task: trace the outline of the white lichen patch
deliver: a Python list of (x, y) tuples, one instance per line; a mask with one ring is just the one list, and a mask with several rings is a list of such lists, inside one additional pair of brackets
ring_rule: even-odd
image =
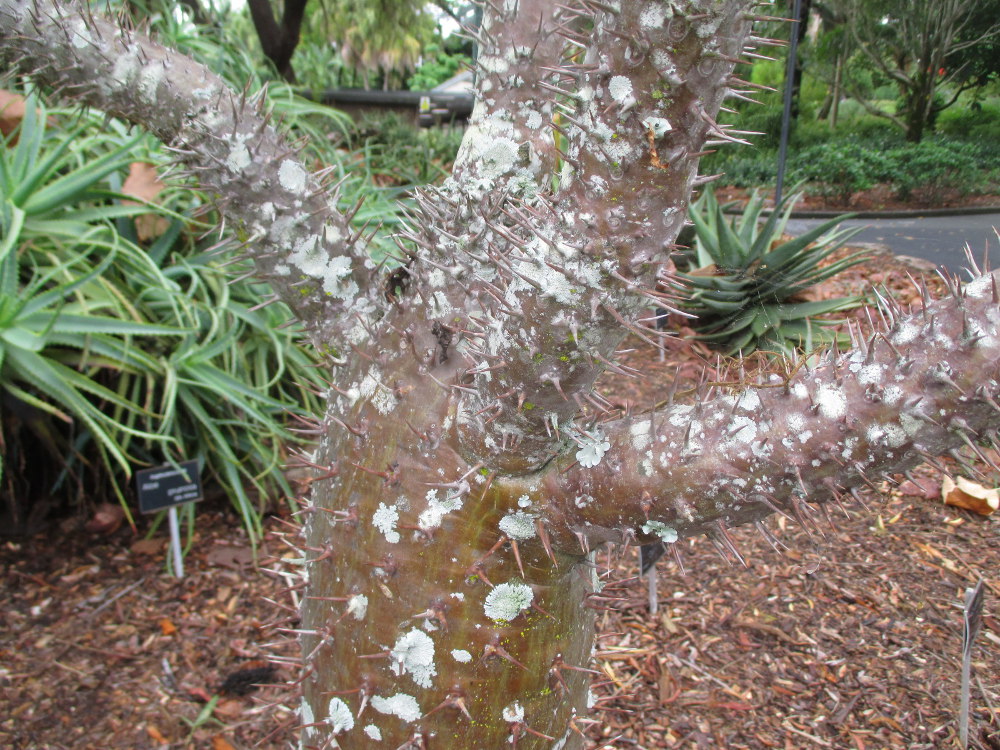
[(860, 384), (865, 385), (874, 385), (881, 382), (883, 373), (883, 366), (874, 363), (863, 367), (857, 372), (857, 379)]
[(611, 449), (611, 443), (599, 431), (595, 430), (591, 433), (577, 432), (574, 436), (579, 446), (575, 456), (576, 460), (585, 468), (591, 468), (598, 465), (607, 451)]
[(304, 193), (307, 179), (307, 174), (303, 167), (296, 161), (289, 159), (285, 159), (280, 164), (278, 170), (278, 181), (282, 188), (291, 193), (300, 194)]
[(500, 520), (498, 525), (501, 531), (513, 540), (521, 541), (533, 538), (536, 534), (535, 521), (534, 517), (522, 511), (518, 511), (505, 516)]
[(823, 417), (832, 420), (837, 420), (841, 419), (846, 415), (847, 409), (847, 401), (844, 392), (838, 387), (831, 385), (823, 385), (817, 390), (816, 401), (819, 412)]
[(479, 57), (477, 61), (480, 69), (488, 73), (492, 73), (501, 74), (505, 72), (509, 69), (509, 63), (504, 57), (485, 55)]
[(869, 442), (875, 444), (882, 444), (893, 448), (897, 448), (903, 445), (907, 440), (907, 433), (903, 426), (890, 423), (888, 424), (872, 425), (867, 429), (866, 436)]
[(641, 528), (642, 532), (646, 534), (656, 534), (665, 543), (675, 543), (678, 539), (678, 534), (675, 529), (661, 522), (655, 521), (647, 521)]
[(479, 161), (480, 173), (489, 178), (497, 178), (513, 170), (518, 160), (518, 144), (512, 140), (500, 137), (485, 147), (480, 153)]
[(988, 275), (982, 276), (970, 282), (963, 287), (965, 294), (970, 297), (977, 298), (983, 297), (991, 293), (992, 287), (992, 277)]
[(378, 412), (387, 416), (397, 406), (398, 402), (392, 390), (382, 384), (379, 379), (382, 374), (376, 369), (372, 369), (365, 377), (358, 386), (359, 395), (363, 398), (368, 399)]
[(93, 41), (90, 33), (85, 24), (82, 20), (78, 19), (71, 24), (71, 42), (74, 47), (78, 49), (82, 49), (92, 45)]
[[(608, 184), (606, 180), (597, 175), (593, 175), (588, 178), (589, 187), (599, 196), (604, 195), (608, 189)], [(581, 217), (585, 222), (588, 217), (582, 216)]]
[(137, 84), (138, 91), (140, 98), (147, 102), (154, 103), (158, 100), (157, 92), (160, 84), (163, 80), (165, 76), (165, 70), (161, 64), (155, 63), (146, 66), (142, 68), (139, 74)]
[(363, 620), (366, 615), (368, 604), (368, 600), (367, 596), (360, 594), (356, 594), (348, 600), (347, 612), (351, 614), (356, 620)]
[(908, 437), (915, 437), (921, 429), (922, 425), (921, 421), (917, 418), (905, 413), (899, 415), (900, 419), (900, 423), (903, 430)]
[(492, 620), (504, 622), (512, 620), (522, 611), (530, 607), (533, 600), (533, 591), (529, 585), (514, 583), (501, 583), (492, 589), (487, 596), (484, 603), (484, 613)]
[(451, 649), (451, 655), (457, 662), (464, 663), (470, 663), (473, 657), (469, 651), (462, 649)]
[(911, 342), (917, 338), (920, 334), (920, 328), (915, 322), (907, 321), (900, 325), (898, 330), (893, 334), (892, 339), (893, 343), (897, 345), (903, 345)]
[(349, 731), (355, 726), (355, 720), (347, 704), (342, 699), (334, 697), (329, 704), (327, 722), (331, 727), (332, 734), (336, 735), (342, 732)]
[(519, 507), (523, 509), (531, 506), (532, 502), (529, 496), (526, 494), (519, 497), (517, 503)]
[(885, 388), (882, 394), (882, 400), (886, 405), (893, 406), (900, 402), (904, 395), (904, 391), (898, 386), (892, 385)]
[(523, 723), (525, 715), (524, 709), (519, 702), (513, 702), (503, 709), (502, 714), (504, 720), (510, 723)]
[(740, 415), (735, 415), (730, 422), (731, 426), (728, 439), (734, 441), (742, 443), (751, 443), (757, 437), (757, 423), (751, 418)]
[(626, 76), (616, 75), (611, 78), (608, 84), (608, 92), (612, 99), (620, 104), (624, 104), (632, 98), (633, 87), (631, 82)]
[(371, 724), (364, 726), (364, 733), (371, 739), (377, 741), (381, 741), (382, 737), (381, 730), (376, 725)]
[(226, 166), (231, 172), (236, 173), (240, 172), (250, 165), (251, 159), (249, 151), (246, 145), (241, 142), (236, 142), (231, 146), (230, 151), (225, 161)]
[(446, 497), (443, 501), (437, 499), (438, 490), (431, 490), (426, 493), (427, 506), (418, 518), (418, 526), (425, 531), (429, 531), (438, 528), (441, 524), (444, 517), (447, 513), (460, 510), (463, 504), (458, 495)]
[(631, 424), (629, 428), (633, 448), (637, 451), (641, 451), (647, 448), (651, 441), (651, 424), (650, 420), (643, 420)]
[(737, 397), (738, 407), (743, 410), (755, 412), (761, 409), (761, 402), (757, 391), (753, 390), (744, 390)]
[(434, 642), (427, 634), (414, 628), (398, 638), (391, 652), (392, 663), (391, 670), (398, 675), (409, 673), (416, 684), (421, 687), (430, 688), (436, 673), (434, 662)]
[(641, 27), (649, 29), (660, 28), (667, 17), (668, 7), (659, 2), (651, 2), (640, 12), (639, 21)]
[(114, 65), (106, 83), (101, 86), (107, 91), (113, 91), (115, 87), (109, 84), (117, 84), (123, 86), (127, 85), (138, 73), (140, 66), (137, 57), (138, 48), (134, 45), (129, 45), (126, 49), (116, 55)]
[(316, 732), (315, 727), (312, 726), (315, 722), (314, 714), (310, 705), (303, 696), (301, 701), (298, 713), (306, 738)]
[(394, 529), (399, 518), (399, 513), (396, 505), (387, 506), (385, 503), (380, 503), (379, 507), (373, 515), (372, 522), (375, 527), (383, 534), (389, 543), (395, 544), (400, 541), (400, 533)]
[(373, 708), (383, 714), (393, 715), (407, 722), (413, 722), (420, 718), (422, 714), (418, 703), (413, 696), (403, 693), (398, 693), (387, 698), (380, 696), (373, 696), (371, 702)]

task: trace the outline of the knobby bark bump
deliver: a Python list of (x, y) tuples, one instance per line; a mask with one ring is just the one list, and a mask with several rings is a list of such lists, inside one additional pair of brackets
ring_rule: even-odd
[(715, 122), (723, 99), (747, 94), (733, 67), (756, 43), (751, 0), (501, 0), (486, 4), (480, 36), (478, 102), (451, 178), (440, 188), (421, 193), (394, 268), (373, 264), (335, 193), (300, 163), (262, 116), (256, 103), (184, 57), (82, 10), (44, 0), (0, 0), (0, 59), (67, 98), (128, 118), (157, 134), (218, 204), (256, 269), (293, 308), (332, 367), (327, 413), (316, 421), (317, 449), (300, 460), (316, 472), (303, 512), (301, 618), (289, 628), (301, 640), (302, 744), (307, 747), (480, 748), (577, 747), (587, 718), (594, 611), (604, 600), (592, 563), (594, 550), (605, 543), (675, 541), (705, 532), (738, 557), (727, 530), (735, 524), (758, 523), (777, 511), (811, 525), (816, 514), (885, 475), (991, 436), (999, 423), (1000, 296), (993, 276), (979, 278), (909, 316), (886, 302), (883, 328), (852, 350), (760, 383), (715, 383), (692, 405), (666, 402), (641, 414), (612, 414), (591, 391), (627, 332), (657, 336), (636, 322), (652, 302), (667, 304), (656, 285), (682, 223), (705, 145), (742, 140)]

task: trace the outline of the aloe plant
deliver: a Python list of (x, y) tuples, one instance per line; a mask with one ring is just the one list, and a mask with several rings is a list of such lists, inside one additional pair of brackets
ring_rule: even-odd
[(705, 143), (741, 140), (714, 120), (726, 95), (744, 90), (733, 72), (737, 57), (756, 43), (752, 0), (504, 2), (483, 4), (478, 104), (446, 184), (418, 195), (394, 265), (372, 261), (370, 239), (339, 206), (339, 194), (296, 158), (275, 129), (210, 71), (110, 21), (45, 0), (0, 0), (0, 60), (22, 74), (155, 130), (219, 204), (256, 272), (295, 311), (330, 370), (324, 415), (312, 424), (317, 446), (298, 458), (312, 480), (302, 503), (296, 594), (301, 605), (282, 629), (300, 638), (301, 657), (284, 662), (298, 671), (302, 747), (418, 749), (579, 748), (586, 724), (595, 609), (611, 599), (593, 574), (594, 553), (604, 544), (677, 540), (707, 532), (731, 558), (741, 559), (728, 528), (763, 521), (775, 511), (809, 521), (814, 504), (849, 501), (857, 488), (937, 453), (976, 447), (1000, 428), (1000, 295), (996, 276), (981, 276), (910, 316), (884, 301), (884, 326), (845, 353), (830, 352), (807, 367), (758, 385), (712, 383), (689, 404), (668, 402), (619, 414), (591, 393), (628, 331), (651, 336), (637, 321), (660, 295), (655, 282), (682, 225)]
[(843, 343), (845, 337), (829, 330), (843, 321), (816, 319), (822, 315), (856, 307), (864, 302), (864, 296), (841, 297), (811, 302), (795, 299), (802, 293), (837, 274), (864, 261), (866, 254), (860, 251), (831, 262), (830, 257), (860, 230), (835, 228), (851, 215), (838, 216), (817, 226), (799, 236), (782, 241), (789, 218), (801, 194), (789, 195), (761, 222), (764, 198), (754, 190), (741, 214), (730, 220), (711, 189), (705, 191), (688, 212), (694, 226), (695, 240), (691, 253), (681, 256), (679, 282), (686, 288), (681, 310), (693, 317), (690, 324), (699, 338), (730, 355), (765, 350), (791, 357), (799, 350), (829, 345), (835, 338)]

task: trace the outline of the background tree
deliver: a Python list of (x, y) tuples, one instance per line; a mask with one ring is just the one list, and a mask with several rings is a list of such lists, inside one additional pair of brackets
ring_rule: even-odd
[(980, 278), (909, 317), (889, 302), (881, 310), (886, 322), (851, 351), (749, 383), (737, 375), (705, 386), (690, 405), (667, 400), (640, 414), (614, 412), (591, 392), (628, 330), (648, 339), (656, 334), (640, 324), (669, 260), (706, 143), (734, 140), (714, 119), (725, 96), (741, 89), (733, 64), (753, 44), (751, 0), (620, 3), (535, 0), (485, 5), (478, 105), (450, 181), (421, 197), (395, 262), (374, 263), (366, 248), (371, 235), (352, 230), (322, 172), (312, 176), (249, 102), (192, 62), (116, 25), (44, 0), (0, 0), (0, 56), (6, 65), (64, 94), (147, 126), (168, 144), (221, 206), (248, 259), (295, 310), (333, 369), (327, 414), (315, 425), (317, 448), (300, 461), (316, 471), (303, 512), (303, 596), (300, 617), (303, 742), (308, 747), (369, 747), (375, 739), (397, 748), (569, 747), (576, 745), (587, 704), (587, 673), (594, 629), (589, 605), (603, 600), (591, 557), (601, 544), (676, 539), (706, 532), (738, 558), (727, 528), (781, 512), (803, 519), (888, 472), (907, 470), (931, 454), (971, 446), (1000, 425), (1000, 295), (994, 277)]
[[(899, 88), (899, 104), (895, 113), (881, 109), (847, 76), (842, 79), (849, 94), (862, 103), (870, 113), (889, 119), (905, 132), (907, 140), (919, 142), (932, 123), (936, 114), (954, 103), (962, 92), (975, 85), (980, 78), (974, 73), (981, 50), (972, 55), (971, 50), (1000, 34), (995, 2), (982, 4), (973, 0), (833, 0), (820, 5), (829, 6), (825, 18), (843, 18), (849, 32), (853, 49), (864, 57), (871, 66)], [(840, 46), (836, 52), (843, 54), (846, 50)]]
[(431, 14), (426, 11), (426, 3), (395, 0), (331, 0), (327, 18), (329, 38), (336, 43), (345, 63), (359, 71), (364, 81), (365, 88), (371, 88), (371, 73), (380, 73), (384, 90), (390, 88), (394, 78), (398, 81), (396, 86), (400, 87), (406, 75), (416, 67), (424, 47), (434, 37), (435, 23)]
[(307, 0), (283, 0), (280, 22), (276, 17), (270, 0), (246, 0), (264, 54), (283, 78), (290, 82), (295, 82), (295, 74), (291, 64), (292, 57), (299, 41)]

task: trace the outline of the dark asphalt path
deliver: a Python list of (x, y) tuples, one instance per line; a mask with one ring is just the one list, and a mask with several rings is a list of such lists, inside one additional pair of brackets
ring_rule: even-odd
[[(860, 226), (865, 228), (851, 241), (861, 243), (875, 243), (888, 246), (894, 253), (924, 259), (958, 273), (966, 265), (964, 246), (968, 243), (978, 264), (983, 257), (984, 249), (988, 248), (991, 268), (1000, 268), (1000, 243), (992, 227), (1000, 228), (1000, 212), (987, 214), (876, 219), (855, 219), (844, 222), (842, 226)], [(826, 219), (791, 219), (786, 230), (789, 234), (798, 235)]]

